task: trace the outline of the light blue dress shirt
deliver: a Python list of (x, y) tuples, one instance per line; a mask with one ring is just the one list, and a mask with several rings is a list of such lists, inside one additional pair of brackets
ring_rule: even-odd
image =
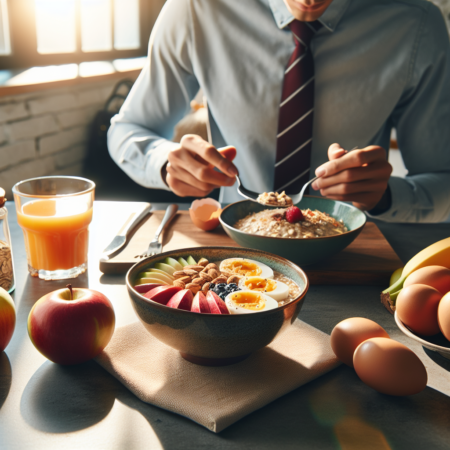
[[(327, 151), (330, 144), (336, 142), (348, 149), (378, 144), (388, 150), (391, 131), (395, 127), (404, 162), (409, 172), (406, 178), (391, 177), (392, 208), (377, 217), (387, 221), (408, 222), (434, 222), (443, 220), (450, 214), (450, 48), (448, 32), (439, 8), (424, 0), (334, 0), (320, 19), (323, 25), (313, 40), (312, 47), (315, 63), (315, 108), (311, 167), (315, 168), (327, 161)], [(161, 169), (167, 160), (168, 153), (179, 145), (170, 140), (176, 123), (188, 112), (190, 101), (201, 87), (207, 99), (213, 145), (217, 147), (234, 144), (238, 151), (235, 162), (247, 189), (259, 192), (272, 190), (274, 171), (278, 115), (284, 71), (295, 44), (287, 24), (294, 19), (282, 0), (169, 0), (164, 6), (150, 38), (148, 60), (119, 114), (114, 117), (108, 135), (109, 150), (112, 157), (131, 178), (145, 187), (168, 189), (161, 177)], [(221, 202), (240, 200), (235, 186), (221, 189)]]

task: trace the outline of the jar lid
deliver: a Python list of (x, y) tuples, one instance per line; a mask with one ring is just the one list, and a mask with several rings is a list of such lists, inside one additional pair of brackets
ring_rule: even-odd
[(0, 207), (1, 209), (4, 205), (7, 199), (5, 197), (5, 190), (0, 187)]

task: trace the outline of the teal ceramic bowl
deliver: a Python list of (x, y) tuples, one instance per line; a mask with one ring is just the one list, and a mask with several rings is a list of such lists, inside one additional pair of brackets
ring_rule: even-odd
[[(162, 342), (179, 351), (182, 357), (193, 363), (212, 366), (226, 365), (241, 361), (253, 352), (269, 344), (295, 321), (301, 309), (309, 284), (307, 276), (299, 267), (283, 258), (266, 252), (242, 248), (226, 247), (196, 247), (167, 252), (146, 258), (133, 266), (126, 275), (126, 282), (128, 291), (134, 310), (147, 331)], [(171, 308), (148, 299), (133, 289), (139, 273), (168, 257), (178, 258), (191, 256), (197, 261), (203, 257), (211, 262), (215, 262), (234, 257), (247, 258), (261, 262), (293, 280), (301, 289), (299, 296), (290, 302), (275, 309), (252, 314), (230, 315), (222, 315), (198, 313)]]
[(366, 217), (364, 213), (350, 204), (321, 197), (305, 196), (297, 206), (301, 209), (317, 210), (328, 213), (337, 220), (343, 220), (349, 231), (340, 235), (310, 239), (291, 239), (253, 235), (234, 228), (235, 223), (249, 214), (263, 211), (267, 206), (246, 200), (231, 204), (224, 208), (220, 217), (220, 221), (227, 234), (237, 243), (243, 247), (262, 250), (279, 255), (301, 266), (307, 265), (323, 261), (347, 247), (360, 233), (366, 222)]

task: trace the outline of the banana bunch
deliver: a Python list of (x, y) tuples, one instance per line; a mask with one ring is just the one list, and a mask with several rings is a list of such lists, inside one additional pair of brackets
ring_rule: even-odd
[(381, 301), (388, 310), (389, 312), (394, 313), (396, 300), (398, 295), (401, 290), (406, 279), (409, 275), (420, 268), (432, 265), (439, 265), (450, 269), (450, 238), (446, 238), (433, 244), (416, 254), (404, 267), (399, 278), (381, 293)]

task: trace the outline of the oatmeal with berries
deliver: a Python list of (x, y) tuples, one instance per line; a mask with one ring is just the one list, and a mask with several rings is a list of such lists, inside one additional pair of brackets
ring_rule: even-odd
[(313, 211), (309, 209), (301, 210), (297, 206), (293, 206), (287, 209), (282, 208), (265, 210), (258, 213), (253, 213), (238, 221), (234, 226), (238, 230), (252, 234), (264, 236), (285, 238), (290, 239), (305, 239), (332, 236), (341, 234), (349, 231), (342, 220), (338, 221), (326, 213), (317, 210)]

